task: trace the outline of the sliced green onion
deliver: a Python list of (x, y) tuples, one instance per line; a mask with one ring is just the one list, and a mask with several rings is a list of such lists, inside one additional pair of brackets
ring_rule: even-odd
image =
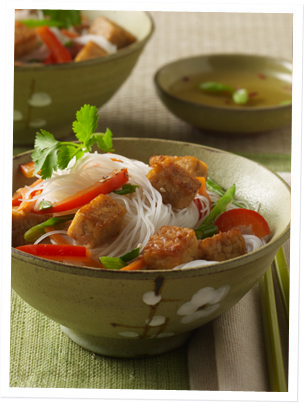
[(198, 84), (198, 88), (201, 90), (209, 92), (213, 92), (217, 93), (226, 91), (227, 92), (231, 92), (231, 94), (234, 90), (234, 88), (230, 86), (225, 85), (217, 82), (205, 82)]
[[(222, 197), (225, 193), (225, 192), (221, 186), (210, 178), (208, 177), (206, 181), (206, 185), (207, 189), (208, 190), (217, 194)], [(240, 208), (244, 208), (244, 205), (240, 204), (234, 200), (233, 199), (232, 204)]]
[(99, 259), (101, 263), (106, 269), (119, 270), (127, 265), (125, 263), (122, 259), (113, 257), (100, 257)]
[(123, 185), (122, 185), (121, 189), (119, 189), (112, 192), (119, 195), (124, 195), (128, 194), (133, 193), (137, 190), (135, 189), (140, 187), (137, 185), (125, 184)]
[(195, 230), (194, 229), (197, 238), (201, 240), (212, 236), (218, 233), (218, 227), (214, 225), (204, 225), (206, 226), (202, 226)]
[(33, 28), (42, 26), (57, 27), (63, 27), (64, 25), (62, 22), (58, 21), (45, 19), (43, 20), (32, 19), (28, 19), (27, 20), (23, 20), (19, 21), (21, 22), (29, 28)]
[(272, 392), (288, 392), (283, 360), (281, 342), (278, 321), (275, 297), (271, 266), (259, 282), (260, 300), (261, 300), (262, 316), (264, 335), (268, 368), (270, 387)]
[(48, 209), (52, 207), (52, 203), (50, 201), (46, 201), (44, 200), (40, 202), (39, 206), (39, 210), (41, 210)]
[(68, 215), (70, 216), (53, 217), (52, 217), (46, 221), (31, 228), (24, 234), (24, 240), (29, 243), (34, 243), (39, 237), (45, 233), (45, 228), (48, 226), (53, 226), (73, 219), (74, 215)]
[(248, 98), (248, 93), (246, 89), (237, 89), (232, 95), (233, 101), (237, 104), (245, 104), (248, 102), (249, 96)]
[(120, 257), (121, 260), (127, 263), (128, 262), (138, 257), (139, 256), (140, 248), (136, 248), (127, 253)]

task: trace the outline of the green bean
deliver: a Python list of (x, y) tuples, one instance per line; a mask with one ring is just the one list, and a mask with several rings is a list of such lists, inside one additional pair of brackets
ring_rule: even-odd
[[(225, 193), (221, 186), (210, 178), (208, 177), (206, 181), (206, 186), (209, 191), (217, 194), (222, 197)], [(234, 200), (233, 203), (236, 206), (240, 208), (244, 208), (244, 205), (239, 203)]]
[(45, 233), (45, 228), (48, 226), (53, 226), (57, 224), (65, 222), (73, 219), (74, 215), (68, 215), (70, 216), (58, 217), (52, 217), (46, 221), (31, 228), (24, 234), (24, 240), (29, 243), (34, 243), (39, 237)]
[(218, 233), (218, 227), (214, 225), (207, 225), (203, 226), (201, 225), (200, 227), (194, 230), (197, 238), (201, 240), (212, 236)]
[(204, 231), (202, 230), (207, 226), (213, 225), (219, 215), (226, 211), (227, 206), (232, 202), (235, 192), (235, 184), (233, 184), (217, 202), (209, 214), (204, 220), (201, 224), (196, 230), (196, 234), (200, 235), (200, 231)]

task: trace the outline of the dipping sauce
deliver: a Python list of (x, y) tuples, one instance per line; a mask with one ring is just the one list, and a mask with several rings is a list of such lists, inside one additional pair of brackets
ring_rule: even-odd
[[(219, 71), (182, 77), (171, 85), (168, 92), (177, 97), (195, 103), (213, 106), (234, 108), (263, 107), (268, 107), (291, 103), (292, 99), (292, 93), (291, 76), (284, 75), (283, 79), (270, 75), (259, 72), (255, 73), (246, 71)], [(198, 84), (210, 81), (216, 82), (233, 87), (236, 89), (243, 88), (247, 90), (249, 98), (247, 103), (241, 105), (234, 102), (230, 93), (225, 92), (217, 93), (206, 92), (198, 88)]]

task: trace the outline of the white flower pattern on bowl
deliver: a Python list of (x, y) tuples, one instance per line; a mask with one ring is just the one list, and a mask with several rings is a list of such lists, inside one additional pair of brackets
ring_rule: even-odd
[(193, 295), (191, 300), (185, 303), (178, 309), (177, 314), (183, 316), (180, 323), (187, 324), (194, 322), (199, 319), (204, 318), (210, 315), (218, 309), (221, 301), (225, 298), (231, 288), (228, 284), (217, 289), (215, 289), (212, 287), (205, 287), (199, 290)]
[(45, 92), (34, 92), (29, 99), (28, 102), (31, 106), (36, 107), (44, 107), (48, 106), (52, 103), (52, 99), (50, 95)]

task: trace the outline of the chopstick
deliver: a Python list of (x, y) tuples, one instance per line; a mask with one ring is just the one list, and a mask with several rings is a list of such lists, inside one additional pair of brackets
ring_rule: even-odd
[(274, 289), (272, 273), (272, 268), (270, 267), (259, 282), (259, 288), (262, 312), (262, 316), (264, 336), (269, 377), (270, 387), (271, 391), (276, 392), (288, 392), (282, 352), (281, 341), (278, 322), (277, 312)]
[(277, 253), (275, 257), (274, 262), (277, 278), (284, 309), (287, 320), (287, 324), (289, 327), (289, 283), (290, 285), (289, 274), (288, 265), (286, 260), (285, 253), (282, 246)]

